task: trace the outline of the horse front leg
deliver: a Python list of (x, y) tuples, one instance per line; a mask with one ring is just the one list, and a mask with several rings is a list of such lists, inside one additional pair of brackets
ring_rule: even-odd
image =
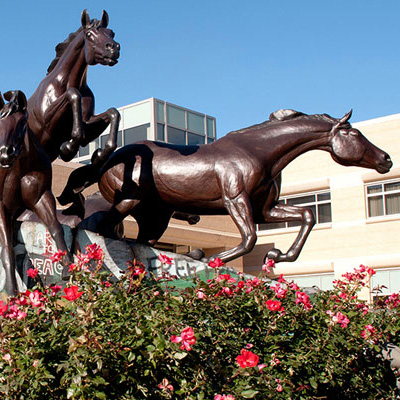
[(17, 284), (16, 277), (15, 256), (13, 247), (12, 242), (12, 234), (11, 217), (6, 211), (2, 203), (0, 206), (0, 245), (1, 247), (0, 254), (4, 270), (5, 268), (6, 281), (5, 286), (7, 294), (11, 296), (14, 296), (18, 294)]
[(82, 96), (78, 89), (70, 87), (72, 88), (68, 88), (65, 94), (65, 98), (71, 107), (72, 113), (72, 124), (71, 139), (63, 143), (60, 147), (60, 156), (63, 161), (68, 161), (72, 160), (77, 153), (79, 149), (80, 143), (85, 140), (85, 135), (82, 117)]
[(294, 242), (287, 253), (283, 254), (279, 249), (274, 248), (267, 253), (266, 258), (272, 259), (276, 262), (280, 262), (284, 261), (291, 262), (295, 261), (298, 257), (315, 223), (315, 218), (311, 208), (281, 204), (277, 204), (271, 209), (264, 212), (265, 222), (288, 222), (301, 221), (301, 228)]
[(225, 198), (224, 203), (225, 207), (238, 228), (241, 235), (242, 241), (238, 246), (214, 255), (209, 258), (220, 258), (222, 261), (227, 262), (249, 253), (254, 248), (257, 238), (252, 215), (252, 209), (248, 195), (243, 192), (236, 197), (232, 199)]
[(86, 137), (85, 141), (81, 144), (84, 146), (91, 141), (97, 138), (106, 129), (108, 125), (110, 126), (109, 133), (106, 140), (104, 149), (97, 149), (92, 156), (92, 164), (101, 166), (107, 160), (117, 147), (117, 137), (120, 119), (120, 114), (116, 108), (109, 108), (106, 112), (92, 116), (89, 120), (84, 122), (84, 126)]
[(47, 228), (55, 242), (58, 250), (65, 251), (66, 253), (62, 260), (63, 269), (62, 274), (62, 279), (65, 280), (69, 278), (68, 266), (73, 262), (73, 258), (67, 246), (65, 241), (63, 229), (56, 216), (56, 206), (54, 197), (51, 192), (48, 190), (43, 193), (38, 202), (31, 207), (32, 211), (34, 211), (42, 221)]

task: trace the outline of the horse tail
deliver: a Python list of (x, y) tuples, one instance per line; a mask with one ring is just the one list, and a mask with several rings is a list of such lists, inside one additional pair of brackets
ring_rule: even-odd
[(57, 197), (58, 202), (62, 205), (73, 203), (68, 209), (62, 211), (64, 215), (77, 215), (79, 218), (84, 219), (85, 212), (84, 203), (84, 197), (81, 192), (88, 187), (99, 181), (100, 175), (101, 165), (95, 163), (83, 166), (74, 170), (69, 177), (67, 183), (60, 196)]

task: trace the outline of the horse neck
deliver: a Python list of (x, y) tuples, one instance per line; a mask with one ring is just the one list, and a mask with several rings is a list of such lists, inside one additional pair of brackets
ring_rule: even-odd
[(84, 43), (85, 45), (83, 30), (74, 38), (65, 50), (51, 74), (57, 77), (57, 80), (62, 86), (80, 88), (86, 83), (86, 78), (88, 65), (85, 58)]
[(276, 150), (269, 161), (270, 163), (272, 160), (271, 170), (272, 176), (276, 176), (292, 161), (299, 156), (311, 150), (329, 150), (329, 142), (330, 138), (329, 131), (301, 131), (295, 131), (285, 132), (282, 136), (282, 140), (278, 140)]

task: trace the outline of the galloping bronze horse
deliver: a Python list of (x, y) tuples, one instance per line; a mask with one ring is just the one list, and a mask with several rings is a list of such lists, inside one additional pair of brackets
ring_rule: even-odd
[(94, 116), (94, 96), (87, 83), (87, 70), (89, 65), (101, 64), (112, 66), (118, 62), (120, 46), (114, 39), (114, 31), (107, 29), (108, 21), (108, 15), (104, 10), (101, 20), (90, 20), (88, 13), (84, 9), (81, 19), (82, 26), (74, 33), (70, 34), (66, 40), (56, 46), (56, 57), (48, 68), (48, 73), (28, 101), (29, 126), (36, 136), (52, 162), (59, 156), (65, 161), (70, 161), (77, 153), (80, 146), (85, 146), (97, 137), (110, 125), (110, 132), (103, 150), (98, 149), (92, 158), (94, 163), (103, 163), (115, 149), (120, 115), (116, 108), (111, 108), (105, 112)]
[[(55, 200), (51, 190), (51, 163), (49, 159), (28, 126), (27, 103), (25, 95), (20, 90), (4, 93), (4, 98), (9, 101), (6, 105), (0, 95), (0, 214), (0, 236), (1, 258), (6, 274), (6, 290), (9, 295), (17, 295), (17, 287), (15, 271), (15, 260), (12, 239), (12, 221), (20, 215), (26, 208), (36, 213), (46, 226), (56, 243), (58, 249), (68, 252), (64, 258), (65, 266), (73, 261), (69, 253), (64, 239), (63, 230), (56, 216)], [(62, 272), (67, 277), (67, 270)]]
[(199, 146), (180, 146), (156, 142), (146, 141), (123, 147), (112, 155), (101, 171), (99, 185), (101, 193), (113, 206), (99, 226), (100, 233), (109, 232), (111, 227), (123, 220), (127, 215), (131, 215), (138, 221), (139, 231), (137, 242), (154, 245), (164, 232), (174, 211), (203, 215), (230, 215), (240, 231), (242, 242), (236, 247), (214, 255), (226, 262), (250, 252), (256, 243), (255, 223), (301, 221), (300, 233), (286, 254), (277, 249), (269, 250), (267, 257), (277, 262), (296, 260), (315, 222), (310, 208), (282, 204), (278, 202), (280, 191), (282, 169), (295, 158), (309, 150), (324, 150), (330, 152), (333, 159), (340, 164), (347, 166), (356, 166), (375, 169), (380, 173), (387, 173), (392, 165), (389, 155), (376, 147), (348, 122), (351, 112), (339, 120), (326, 115), (307, 115), (291, 110), (281, 110), (272, 114), (269, 121), (230, 133), (213, 143)]

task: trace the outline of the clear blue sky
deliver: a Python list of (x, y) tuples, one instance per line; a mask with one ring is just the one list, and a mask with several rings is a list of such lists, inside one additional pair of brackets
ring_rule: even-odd
[(96, 97), (96, 111), (100, 112), (111, 106), (121, 106), (150, 97), (157, 97), (216, 117), (218, 135), (266, 120), (271, 112), (280, 108), (291, 108), (308, 113), (326, 113), (339, 117), (353, 107), (353, 122), (400, 112), (400, 0), (302, 0), (261, 0), (255, 1), (211, 0), (85, 1), (23, 1), (3, 1), (0, 11), (2, 55), (0, 65), (0, 90), (23, 89), (28, 96), (33, 93), (55, 55), (54, 47), (80, 26), (81, 11), (87, 7), (91, 18), (100, 18), (102, 9), (106, 9), (110, 17), (109, 27), (113, 29), (121, 46), (120, 62), (112, 68), (98, 65), (90, 67), (88, 82)]

